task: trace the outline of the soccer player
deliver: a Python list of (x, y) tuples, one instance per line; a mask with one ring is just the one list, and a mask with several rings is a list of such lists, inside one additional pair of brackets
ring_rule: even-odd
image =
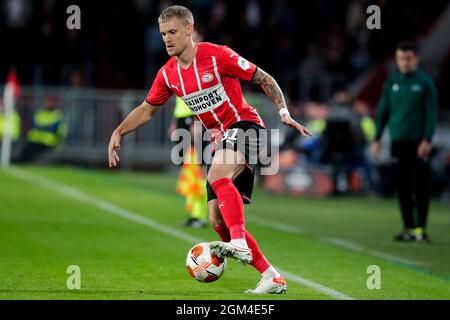
[(211, 251), (219, 256), (229, 256), (243, 263), (249, 263), (262, 274), (262, 279), (253, 290), (247, 290), (246, 293), (283, 293), (288, 287), (283, 277), (266, 259), (252, 235), (245, 228), (243, 203), (250, 203), (254, 179), (255, 162), (249, 160), (251, 153), (262, 148), (261, 138), (246, 139), (244, 149), (237, 150), (236, 135), (238, 130), (245, 132), (252, 130), (260, 133), (265, 130), (265, 125), (255, 109), (248, 105), (243, 97), (239, 80), (250, 81), (261, 86), (268, 97), (272, 101), (279, 112), (281, 122), (297, 130), (304, 136), (311, 135), (310, 131), (291, 118), (282, 92), (275, 80), (268, 74), (227, 47), (204, 42), (195, 43), (192, 38), (194, 30), (194, 21), (192, 13), (186, 8), (181, 6), (172, 6), (165, 9), (158, 18), (160, 32), (170, 59), (159, 71), (144, 102), (133, 110), (112, 134), (108, 149), (109, 167), (118, 166), (119, 159), (117, 151), (120, 147), (121, 137), (148, 122), (173, 93), (183, 99), (206, 128), (216, 132), (213, 137), (215, 148), (207, 176), (208, 204), (211, 224), (222, 240), (210, 243)]

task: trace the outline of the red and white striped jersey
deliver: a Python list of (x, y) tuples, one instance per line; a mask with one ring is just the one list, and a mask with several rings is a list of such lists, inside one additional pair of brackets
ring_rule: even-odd
[(168, 61), (159, 71), (146, 98), (147, 103), (158, 106), (165, 104), (173, 93), (183, 99), (191, 110), (199, 119), (207, 129), (216, 129), (223, 133), (233, 124), (239, 121), (251, 121), (265, 127), (264, 123), (255, 108), (251, 107), (243, 97), (239, 79), (250, 81), (256, 70), (256, 66), (239, 55), (228, 47), (203, 42), (198, 44), (198, 48), (195, 58), (189, 67), (185, 69), (179, 66), (175, 57), (171, 57)]

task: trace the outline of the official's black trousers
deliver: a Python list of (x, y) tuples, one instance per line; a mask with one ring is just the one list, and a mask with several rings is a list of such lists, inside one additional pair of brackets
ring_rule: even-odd
[[(394, 168), (400, 208), (405, 229), (420, 227), (424, 228), (426, 227), (430, 196), (430, 166), (428, 160), (419, 159), (417, 155), (417, 150), (420, 142), (416, 141), (394, 141), (391, 146), (392, 156), (394, 160)], [(414, 212), (417, 214), (415, 217)]]

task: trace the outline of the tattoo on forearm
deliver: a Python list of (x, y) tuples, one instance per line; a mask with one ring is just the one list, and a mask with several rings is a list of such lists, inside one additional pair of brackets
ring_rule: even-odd
[(275, 80), (268, 74), (264, 71), (262, 69), (258, 68), (253, 78), (252, 82), (261, 86), (264, 91), (270, 100), (274, 103), (278, 110), (287, 107), (283, 94), (279, 86)]

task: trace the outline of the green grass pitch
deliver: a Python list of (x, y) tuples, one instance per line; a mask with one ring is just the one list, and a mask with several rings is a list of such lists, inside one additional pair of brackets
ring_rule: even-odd
[[(288, 290), (286, 294), (255, 296), (242, 293), (249, 288), (253, 288), (259, 280), (259, 275), (251, 266), (243, 266), (230, 260), (223, 276), (216, 282), (207, 284), (196, 282), (185, 271), (185, 255), (197, 239), (218, 240), (212, 228), (197, 230), (182, 228), (181, 223), (185, 218), (183, 199), (174, 192), (176, 177), (162, 174), (126, 173), (115, 170), (102, 171), (65, 167), (49, 167), (27, 166), (0, 172), (0, 299), (291, 299), (450, 299), (450, 213), (448, 208), (438, 203), (432, 203), (428, 231), (433, 243), (394, 243), (391, 238), (401, 227), (397, 204), (394, 200), (347, 197), (328, 199), (269, 196), (256, 187), (252, 205), (246, 207), (247, 229), (252, 232), (270, 261), (288, 274)], [(81, 290), (68, 290), (66, 283), (68, 276), (67, 267), (71, 265), (78, 265), (81, 271)], [(381, 288), (369, 290), (366, 280), (371, 276), (366, 269), (373, 264), (380, 268)]]

